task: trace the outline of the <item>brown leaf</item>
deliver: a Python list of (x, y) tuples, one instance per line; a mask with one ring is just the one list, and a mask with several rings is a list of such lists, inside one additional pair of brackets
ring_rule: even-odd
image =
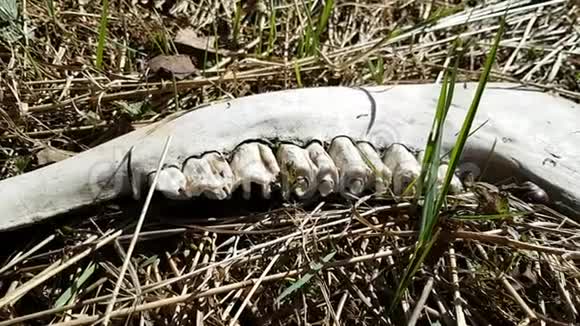
[(174, 43), (186, 46), (202, 51), (206, 51), (212, 53), (216, 53), (220, 54), (225, 55), (227, 51), (221, 50), (216, 47), (217, 38), (213, 36), (199, 36), (194, 30), (190, 29), (182, 29), (178, 31), (178, 32), (174, 40)]
[(60, 161), (64, 160), (71, 157), (75, 155), (75, 153), (58, 149), (50, 146), (46, 146), (46, 147), (37, 152), (36, 155), (37, 161), (40, 166), (42, 166)]
[(197, 71), (189, 56), (183, 55), (172, 55), (168, 56), (164, 55), (159, 55), (149, 61), (149, 66), (152, 72), (158, 74), (173, 74), (177, 79), (182, 79), (192, 74)]

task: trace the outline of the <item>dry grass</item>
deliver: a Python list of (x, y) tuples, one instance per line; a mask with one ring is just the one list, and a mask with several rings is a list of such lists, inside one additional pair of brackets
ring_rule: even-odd
[[(102, 6), (98, 1), (18, 1), (19, 18), (0, 24), (0, 102), (0, 177), (8, 177), (37, 167), (47, 148), (79, 152), (173, 112), (189, 109), (208, 101), (290, 88), (332, 85), (363, 85), (435, 82), (449, 61), (448, 46), (459, 35), (465, 39), (466, 48), (458, 80), (476, 80), (498, 25), (497, 19), (508, 7), (506, 33), (500, 45), (492, 79), (526, 83), (577, 101), (580, 97), (580, 37), (578, 3), (562, 1), (504, 1), (471, 4), (431, 1), (335, 1), (327, 24), (320, 24), (326, 2), (286, 1), (236, 3), (229, 1), (170, 2), (110, 1), (101, 68), (96, 69)], [(341, 201), (304, 206), (263, 204), (261, 212), (220, 214), (212, 208), (203, 214), (198, 206), (190, 206), (187, 222), (166, 220), (171, 214), (163, 211), (164, 221), (149, 216), (121, 285), (112, 316), (114, 324), (230, 325), (235, 323), (285, 325), (322, 324), (397, 324), (438, 322), (447, 325), (480, 325), (567, 324), (579, 322), (580, 276), (576, 263), (580, 254), (577, 238), (580, 225), (549, 209), (512, 200), (512, 210), (525, 213), (497, 220), (454, 220), (453, 214), (480, 213), (475, 198), (453, 198), (432, 257), (414, 280), (394, 316), (385, 313), (416, 237), (416, 214), (408, 203), (376, 198), (366, 199), (353, 206)], [(75, 227), (41, 228), (5, 236), (15, 245), (2, 249), (7, 263), (0, 266), (0, 318), (0, 326), (16, 322), (8, 319), (27, 316), (23, 324), (90, 324), (102, 319), (123, 263), (138, 212), (130, 203), (116, 203), (122, 208), (107, 206), (68, 222)], [(198, 69), (186, 78), (162, 78), (149, 70), (148, 61), (159, 54), (177, 54), (189, 54)], [(173, 42), (180, 28), (197, 30), (200, 44), (216, 37), (220, 54), (181, 46)], [(305, 284), (279, 301), (277, 297), (306, 276)]]
[[(160, 223), (153, 218), (144, 226), (111, 317), (115, 324), (122, 324), (126, 318), (132, 324), (149, 321), (157, 325), (233, 325), (235, 315), (242, 325), (361, 324), (373, 325), (400, 324), (415, 311), (423, 325), (429, 319), (450, 326), (464, 319), (471, 325), (513, 325), (541, 320), (564, 325), (577, 320), (580, 290), (578, 262), (580, 250), (576, 240), (580, 225), (546, 208), (528, 205), (512, 197), (511, 206), (514, 213), (510, 218), (482, 221), (459, 220), (457, 216), (477, 212), (478, 201), (472, 194), (449, 198), (455, 213), (448, 212), (437, 246), (405, 295), (401, 308), (389, 317), (386, 311), (417, 235), (415, 214), (410, 203), (377, 198), (365, 198), (349, 208), (331, 202), (309, 207), (288, 206), (263, 212), (216, 218), (197, 217), (187, 223), (166, 219)], [(5, 296), (1, 299), (3, 326), (25, 321), (31, 324), (81, 325), (94, 323), (102, 318), (123, 261), (124, 251), (134, 227), (134, 219), (98, 215), (70, 229), (36, 236), (45, 243), (31, 251), (26, 250), (15, 253), (16, 264), (0, 271)], [(286, 295), (297, 281), (305, 277), (305, 283)]]

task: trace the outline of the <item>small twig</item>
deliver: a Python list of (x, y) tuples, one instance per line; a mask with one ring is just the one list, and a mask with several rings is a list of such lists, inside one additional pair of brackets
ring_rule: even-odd
[(415, 306), (410, 316), (408, 323), (409, 326), (413, 326), (417, 323), (425, 305), (430, 293), (434, 283), (434, 279), (431, 275), (428, 279), (424, 287), (420, 297)]
[(110, 242), (120, 235), (123, 232), (121, 230), (106, 236), (93, 247), (87, 249), (52, 269), (48, 269), (34, 278), (13, 291), (7, 293), (0, 301), (0, 308), (17, 300), (25, 294), (36, 287), (57, 274), (76, 263), (82, 259)]
[(496, 244), (497, 245), (503, 245), (512, 247), (518, 249), (535, 251), (549, 253), (563, 256), (570, 259), (580, 259), (580, 251), (572, 251), (564, 249), (545, 246), (539, 245), (518, 241), (502, 236), (469, 231), (456, 231), (452, 234), (458, 238), (474, 240), (487, 242)]
[(24, 254), (21, 255), (14, 259), (4, 266), (5, 267), (0, 268), (0, 274), (4, 273), (6, 271), (21, 262), (40, 249), (50, 242), (55, 238), (54, 234), (48, 237), (36, 245)]
[(161, 155), (153, 181), (149, 189), (149, 191), (134, 232), (133, 238), (127, 251), (125, 257), (125, 259), (120, 272), (110, 301), (106, 310), (103, 325), (108, 325), (119, 290), (130, 261), (133, 252), (142, 226), (150, 204), (159, 176), (164, 164), (172, 137), (172, 135), (168, 136)]
[(467, 325), (464, 314), (461, 295), (459, 289), (459, 280), (457, 268), (457, 264), (455, 250), (453, 244), (450, 244), (449, 253), (449, 264), (452, 282), (454, 290), (453, 297), (454, 304), (457, 323), (458, 326), (465, 326)]
[(536, 320), (537, 318), (536, 314), (533, 312), (531, 308), (527, 305), (523, 299), (517, 292), (509, 282), (505, 276), (501, 276), (501, 280), (504, 286), (510, 293), (513, 296), (516, 301), (526, 313), (531, 320)]

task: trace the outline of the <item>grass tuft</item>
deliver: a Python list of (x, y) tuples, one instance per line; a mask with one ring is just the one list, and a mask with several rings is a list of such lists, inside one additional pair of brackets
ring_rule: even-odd
[(109, 11), (109, 0), (103, 0), (102, 5), (102, 12), (99, 26), (98, 37), (98, 43), (96, 53), (96, 58), (95, 65), (98, 70), (102, 69), (103, 63), (103, 59), (105, 44), (107, 36), (107, 27)]
[(451, 154), (445, 179), (440, 189), (438, 185), (438, 169), (441, 159), (441, 145), (445, 120), (452, 101), (453, 93), (457, 71), (458, 59), (455, 60), (455, 64), (452, 70), (446, 69), (433, 123), (426, 145), (422, 165), (422, 171), (417, 184), (417, 201), (423, 200), (421, 211), (421, 223), (418, 240), (410, 261), (397, 289), (394, 299), (391, 304), (390, 311), (392, 311), (399, 302), (404, 292), (408, 287), (412, 279), (423, 263), (437, 237), (433, 233), (439, 221), (440, 212), (448, 192), (450, 184), (468, 136), (487, 82), (496, 56), (497, 49), (505, 27), (503, 18), (493, 44), (489, 53), (475, 94)]

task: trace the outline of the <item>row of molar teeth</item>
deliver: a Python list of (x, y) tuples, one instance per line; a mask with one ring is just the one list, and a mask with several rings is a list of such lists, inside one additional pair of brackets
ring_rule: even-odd
[[(234, 191), (241, 186), (244, 199), (250, 199), (252, 183), (260, 186), (262, 198), (271, 199), (272, 187), (279, 181), (283, 198), (288, 199), (293, 196), (300, 199), (312, 197), (318, 192), (323, 198), (333, 193), (358, 196), (368, 189), (380, 194), (391, 191), (395, 195), (400, 195), (414, 188), (409, 187), (420, 174), (421, 168), (417, 158), (402, 144), (393, 144), (385, 152), (382, 158), (372, 145), (366, 142), (353, 143), (350, 138), (342, 136), (334, 139), (331, 143), (327, 152), (319, 142), (312, 142), (304, 148), (293, 144), (281, 144), (275, 154), (268, 145), (257, 142), (250, 142), (239, 145), (234, 152), (229, 162), (222, 154), (215, 152), (208, 153), (200, 157), (190, 158), (185, 162), (182, 169), (172, 166), (164, 168), (159, 175), (156, 190), (164, 194), (167, 198), (180, 200), (203, 196), (212, 199), (222, 200), (229, 198)], [(450, 193), (462, 192), (462, 185), (456, 175), (451, 184)], [(439, 169), (439, 183), (443, 181), (448, 166), (444, 162)], [(149, 176), (149, 186), (153, 183), (154, 173)]]

